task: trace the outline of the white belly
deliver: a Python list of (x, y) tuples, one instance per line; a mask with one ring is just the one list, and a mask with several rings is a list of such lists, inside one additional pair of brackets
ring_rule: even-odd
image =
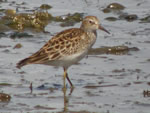
[(59, 66), (67, 68), (72, 65), (78, 62), (85, 57), (88, 51), (87, 49), (86, 51), (77, 53), (72, 55), (66, 56), (63, 57), (58, 60), (50, 61), (46, 63), (46, 65)]

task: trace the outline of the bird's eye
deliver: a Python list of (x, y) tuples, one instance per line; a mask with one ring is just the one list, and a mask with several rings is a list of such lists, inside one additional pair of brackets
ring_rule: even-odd
[(89, 20), (89, 23), (93, 24), (93, 21)]

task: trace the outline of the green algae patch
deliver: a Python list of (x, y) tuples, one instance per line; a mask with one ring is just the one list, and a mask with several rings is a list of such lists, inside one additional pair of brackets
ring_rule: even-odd
[[(0, 20), (0, 26), (5, 26), (0, 28), (2, 28), (2, 31), (5, 31), (6, 28), (6, 32), (8, 29), (12, 30), (16, 30), (20, 32), (23, 32), (24, 30), (28, 30), (28, 29), (39, 32), (43, 32), (45, 31), (45, 27), (51, 22), (53, 21), (56, 22), (61, 22), (60, 25), (61, 27), (72, 26), (77, 23), (81, 21), (82, 21), (83, 17), (83, 13), (80, 13), (68, 14), (64, 16), (58, 16), (54, 17), (49, 13), (46, 11), (35, 11), (31, 13), (20, 13), (15, 10), (11, 9), (5, 9), (7, 10), (3, 11), (5, 15), (6, 16), (2, 16)], [(44, 4), (39, 7), (42, 8), (48, 9), (48, 5)], [(50, 9), (50, 6), (49, 7)]]
[[(3, 86), (11, 86), (13, 84), (5, 83), (0, 83), (0, 87)], [(9, 45), (8, 47), (10, 47)]]
[(63, 27), (72, 26), (81, 21), (82, 21), (84, 15), (82, 14), (84, 13), (76, 13), (72, 14), (68, 14), (64, 16), (59, 16), (53, 17), (53, 21), (57, 22), (61, 22), (60, 26)]
[(57, 108), (47, 107), (39, 105), (38, 105), (33, 107), (36, 109), (40, 109), (49, 110), (53, 110)]
[(13, 32), (10, 36), (10, 38), (14, 39), (17, 38), (29, 38), (34, 36), (32, 35), (31, 35), (25, 32)]
[(126, 46), (112, 46), (114, 47), (109, 47), (95, 48), (90, 49), (88, 54), (91, 55), (107, 54), (121, 55), (126, 54), (130, 51), (139, 51), (139, 49), (135, 47), (130, 48)]
[(108, 5), (107, 8), (115, 10), (122, 10), (126, 7), (118, 3), (112, 3)]
[(52, 8), (53, 7), (47, 4), (42, 4), (40, 7), (40, 9), (47, 10)]
[(140, 19), (141, 21), (141, 23), (150, 23), (150, 16), (146, 16), (146, 17)]
[(15, 15), (16, 14), (16, 10), (11, 9), (7, 9), (6, 11), (5, 9), (5, 14), (9, 16)]
[(20, 43), (16, 44), (13, 48), (14, 49), (18, 49), (22, 48), (22, 44)]
[(125, 7), (125, 6), (122, 5), (118, 3), (112, 3), (110, 4), (105, 8), (103, 10), (104, 13), (109, 13), (113, 11), (120, 11), (126, 8)]
[(51, 19), (52, 18), (51, 14), (50, 14), (47, 12), (42, 12), (26, 13), (15, 13), (15, 11), (13, 10), (5, 10), (8, 12), (4, 14), (7, 14), (1, 18), (0, 23), (4, 23), (2, 24), (6, 25), (10, 28), (14, 30), (23, 31), (26, 29), (30, 28), (32, 29), (36, 29), (38, 31), (44, 31), (44, 29)]
[(105, 19), (105, 20), (110, 21), (115, 21), (119, 19), (115, 17), (108, 17), (106, 18)]
[(124, 13), (120, 15), (119, 18), (119, 19), (129, 21), (127, 22), (131, 22), (138, 19), (138, 16), (135, 14), (128, 14)]

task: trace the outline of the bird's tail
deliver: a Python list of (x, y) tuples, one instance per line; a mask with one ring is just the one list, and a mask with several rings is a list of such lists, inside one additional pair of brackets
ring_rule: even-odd
[(29, 58), (26, 58), (22, 60), (17, 63), (16, 67), (20, 69), (22, 67), (28, 64)]

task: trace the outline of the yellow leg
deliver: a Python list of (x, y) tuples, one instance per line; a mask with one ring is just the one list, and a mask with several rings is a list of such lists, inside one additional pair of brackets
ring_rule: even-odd
[(67, 112), (68, 110), (68, 99), (66, 95), (66, 90), (63, 90), (64, 96), (64, 112)]
[(71, 94), (72, 93), (74, 88), (72, 83), (71, 82), (71, 81), (68, 76), (67, 71), (68, 70), (64, 68), (64, 74), (63, 79), (64, 85), (63, 89), (64, 97), (64, 112), (67, 112), (68, 110), (69, 99), (66, 95), (66, 90), (67, 92), (66, 85), (66, 77), (68, 81), (71, 86), (71, 90), (69, 94), (70, 96)]
[(63, 83), (63, 91), (66, 91), (66, 76), (67, 74), (65, 70), (64, 70)]

